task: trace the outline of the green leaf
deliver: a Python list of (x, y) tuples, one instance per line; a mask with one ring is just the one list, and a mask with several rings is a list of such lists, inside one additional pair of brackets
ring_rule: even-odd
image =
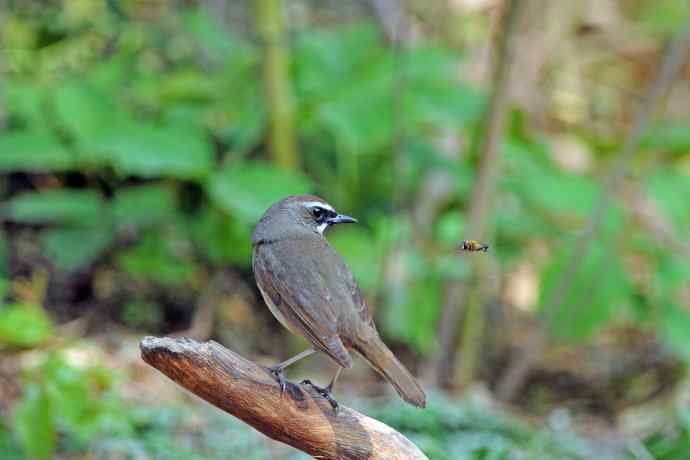
[[(553, 296), (560, 300), (555, 310), (550, 312), (549, 330), (553, 335), (566, 340), (583, 340), (605, 324), (614, 312), (629, 305), (629, 284), (620, 259), (611, 246), (597, 242), (593, 243), (585, 254), (577, 254), (573, 258), (574, 242), (565, 242), (554, 255), (551, 263), (545, 267), (542, 277), (540, 303), (544, 308)], [(579, 263), (576, 272), (571, 274), (566, 283), (561, 282), (564, 274), (569, 272), (571, 263)], [(566, 292), (555, 292), (556, 289), (561, 289), (566, 284), (570, 287)], [(548, 306), (553, 308), (553, 304)]]
[(40, 307), (26, 304), (11, 304), (0, 308), (0, 343), (15, 347), (30, 347), (35, 346), (49, 339), (53, 334), (53, 323), (44, 310)]
[[(9, 243), (5, 234), (4, 231), (0, 230), (0, 277), (8, 275), (9, 262), (10, 252)], [(2, 298), (0, 294), (0, 301)]]
[(369, 289), (374, 287), (379, 280), (382, 267), (380, 266), (381, 256), (381, 251), (376, 242), (370, 233), (363, 229), (352, 226), (340, 226), (328, 231), (327, 237), (330, 242), (344, 258), (355, 276), (359, 284), (362, 289)]
[(463, 234), (466, 225), (463, 216), (462, 217), (458, 211), (444, 213), (439, 220), (439, 221), (435, 228), (437, 241), (442, 244), (450, 246), (457, 246), (460, 239)]
[(2, 277), (0, 277), (0, 307), (4, 303), (6, 296), (9, 291), (9, 286), (10, 284), (8, 280)]
[(92, 148), (93, 144), (98, 142), (111, 128), (126, 119), (126, 115), (118, 111), (108, 92), (99, 90), (83, 82), (69, 82), (58, 88), (54, 96), (54, 104), (56, 119), (60, 126), (76, 141), (77, 151), (77, 156), (80, 166), (90, 165), (97, 166), (104, 166), (109, 164), (111, 159), (107, 152)]
[(3, 460), (26, 460), (26, 457), (15, 440), (11, 438), (11, 433), (8, 432), (7, 428), (0, 422), (0, 451), (3, 455)]
[(650, 194), (653, 198), (676, 225), (680, 231), (686, 231), (690, 225), (690, 195), (690, 176), (681, 173), (675, 170), (669, 169), (657, 170), (650, 178), (648, 188)]
[(428, 352), (434, 343), (438, 316), (441, 304), (441, 285), (440, 280), (424, 258), (411, 250), (401, 255), (400, 259), (394, 262), (404, 275), (391, 289), (386, 302), (382, 317), (382, 326), (386, 334), (403, 341), (421, 352)]
[(0, 171), (9, 172), (19, 171), (28, 172), (44, 172), (61, 171), (72, 169), (74, 165), (74, 156), (59, 141), (55, 136), (50, 133), (41, 131), (11, 131), (0, 136)]
[(129, 325), (138, 328), (144, 328), (149, 329), (159, 327), (164, 321), (163, 313), (161, 307), (155, 303), (137, 300), (126, 303), (122, 315), (123, 320)]
[(112, 229), (106, 225), (98, 225), (90, 227), (58, 228), (45, 230), (41, 235), (42, 247), (50, 259), (61, 269), (71, 271), (89, 264), (99, 256), (113, 243), (114, 237)]
[(404, 99), (405, 117), (406, 121), (412, 128), (421, 123), (432, 124), (440, 127), (461, 128), (477, 122), (484, 111), (486, 100), (485, 94), (471, 87), (457, 84), (453, 86), (444, 88), (435, 86), (426, 88), (421, 87), (408, 89)]
[(73, 223), (87, 225), (102, 221), (104, 205), (99, 194), (91, 190), (74, 190), (64, 189), (25, 193), (12, 198), (0, 208), (4, 216), (11, 220), (30, 223)]
[(658, 326), (662, 338), (669, 346), (673, 350), (684, 360), (690, 363), (690, 312), (686, 309), (682, 309), (673, 303), (669, 303), (661, 309), (662, 314)]
[(244, 223), (254, 225), (266, 209), (279, 200), (289, 195), (307, 193), (312, 187), (310, 183), (303, 175), (282, 170), (263, 162), (254, 162), (250, 163), (238, 163), (227, 167), (212, 176), (207, 184), (207, 190), (212, 200), (222, 209), (234, 215)]
[[(557, 219), (562, 222), (574, 221), (577, 225), (590, 216), (601, 195), (601, 186), (592, 177), (564, 173), (556, 169), (549, 158), (546, 146), (534, 143), (529, 143), (512, 139), (504, 145), (505, 153), (505, 161), (507, 173), (501, 185), (518, 197), (531, 212), (545, 213), (553, 219)], [(614, 208), (607, 213), (604, 220), (604, 227), (612, 229), (623, 224), (619, 210)]]
[(686, 25), (686, 19), (690, 14), (690, 5), (684, 0), (659, 0), (652, 2), (643, 2), (636, 12), (635, 16), (645, 25), (654, 32), (665, 35), (672, 35), (680, 31)]
[(172, 219), (176, 214), (176, 202), (174, 192), (172, 188), (162, 183), (155, 183), (146, 185), (117, 189), (113, 201), (113, 214), (116, 226), (144, 226), (159, 223)]
[(213, 151), (205, 134), (192, 127), (172, 123), (160, 126), (144, 122), (120, 122), (110, 126), (95, 140), (84, 146), (103, 153), (108, 154), (115, 169), (121, 174), (138, 176), (147, 178), (162, 177), (172, 177), (184, 179), (199, 179), (211, 172), (213, 165)]
[(690, 284), (690, 262), (683, 257), (669, 252), (665, 252), (660, 255), (657, 266), (656, 264), (653, 283), (652, 285), (655, 289), (656, 296), (666, 302), (672, 302), (676, 297), (679, 291)]
[(25, 124), (33, 129), (42, 129), (46, 127), (46, 113), (44, 101), (44, 89), (34, 82), (29, 82), (16, 79), (5, 78), (3, 83), (3, 101), (6, 105), (8, 112), (13, 115), (20, 117)]
[(95, 138), (113, 121), (115, 108), (107, 93), (98, 91), (82, 82), (70, 82), (60, 87), (55, 93), (54, 98), (55, 110), (58, 121), (63, 127), (68, 132), (81, 142), (90, 140)]
[(85, 372), (69, 364), (58, 355), (52, 355), (43, 366), (43, 378), (45, 382), (45, 391), (53, 404), (56, 418), (64, 422), (66, 426), (70, 427), (78, 425), (81, 419), (93, 403), (90, 400), (90, 393), (88, 385), (88, 378)]
[(131, 276), (140, 280), (152, 280), (164, 285), (174, 285), (192, 281), (197, 266), (191, 261), (191, 247), (188, 241), (174, 232), (164, 235), (159, 232), (148, 232), (137, 245), (119, 254), (116, 262)]
[(251, 226), (243, 224), (236, 219), (230, 218), (219, 210), (210, 206), (202, 208), (199, 215), (195, 215), (188, 220), (189, 229), (196, 246), (200, 249), (204, 256), (214, 264), (219, 265), (231, 263), (248, 269), (251, 262)]
[(221, 18), (216, 15), (211, 14), (210, 10), (198, 8), (191, 11), (185, 15), (184, 29), (188, 31), (200, 48), (214, 55), (215, 58), (220, 59), (227, 56), (232, 50), (232, 45), (236, 40), (228, 40), (228, 30), (224, 25)]
[(683, 122), (666, 122), (657, 124), (649, 128), (641, 142), (641, 147), (647, 149), (659, 149), (681, 154), (690, 152), (690, 122), (685, 121)]
[(55, 450), (56, 442), (56, 432), (54, 424), (53, 413), (50, 400), (42, 387), (37, 384), (30, 384), (25, 389), (23, 395), (14, 412), (14, 433), (27, 456), (33, 459), (46, 459), (51, 458)]

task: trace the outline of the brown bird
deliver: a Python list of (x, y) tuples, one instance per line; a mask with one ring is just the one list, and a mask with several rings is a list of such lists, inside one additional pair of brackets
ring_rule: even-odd
[(327, 388), (319, 388), (307, 381), (303, 382), (312, 385), (337, 409), (337, 403), (329, 396), (342, 369), (351, 368), (352, 362), (349, 351), (353, 350), (361, 356), (392, 385), (405, 402), (424, 408), (427, 400), (424, 391), (416, 380), (398, 360), (380, 338), (371, 315), (353, 275), (338, 252), (330, 245), (324, 236), (326, 229), (339, 223), (357, 223), (354, 218), (337, 213), (333, 207), (322, 199), (313, 195), (288, 196), (276, 203), (266, 211), (256, 226), (252, 236), (253, 254), (253, 269), (257, 284), (267, 305), (276, 318), (289, 330), (308, 339), (313, 347), (271, 368), (283, 391), (286, 385), (282, 372), (285, 367), (317, 351), (323, 352), (340, 366)]

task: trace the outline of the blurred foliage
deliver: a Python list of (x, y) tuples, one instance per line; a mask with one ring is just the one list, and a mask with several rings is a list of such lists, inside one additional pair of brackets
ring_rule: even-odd
[[(278, 198), (295, 193), (315, 192), (361, 220), (361, 227), (335, 230), (329, 238), (347, 260), (373, 305), (382, 334), (424, 356), (437, 352), (436, 329), (448, 281), (468, 277), (467, 261), (454, 253), (466, 227), (463, 215), (471, 195), (477, 163), (476, 148), (487, 97), (485, 89), (468, 78), (477, 26), (481, 21), (469, 13), (461, 21), (477, 23), (467, 34), (468, 48), (459, 49), (429, 34), (401, 47), (390, 46), (376, 24), (366, 18), (290, 30), (292, 87), (301, 167), (297, 173), (278, 168), (266, 153), (267, 112), (260, 79), (262, 44), (240, 24), (226, 21), (206, 2), (130, 2), (79, 0), (67, 2), (17, 2), (0, 14), (0, 40), (4, 48), (0, 94), (0, 272), (0, 345), (11, 352), (39, 348), (40, 363), (25, 371), (22, 398), (16, 403), (13, 424), (0, 425), (0, 448), (3, 458), (22, 458), (15, 441), (29, 457), (48, 458), (57, 449), (81, 449), (98, 438), (100, 449), (133, 456), (140, 448), (157, 458), (212, 458), (172, 444), (163, 434), (180, 420), (168, 413), (142, 415), (123, 409), (115, 396), (115, 378), (101, 368), (75, 366), (58, 351), (48, 351), (56, 329), (44, 307), (17, 294), (16, 282), (37, 267), (48, 265), (55, 280), (87, 279), (89, 308), (115, 304), (113, 317), (133, 327), (168, 332), (170, 297), (183, 304), (201, 296), (210, 274), (223, 268), (250, 277), (250, 231), (261, 213)], [(679, 359), (690, 362), (690, 260), (637, 217), (636, 204), (615, 196), (596, 242), (583, 254), (574, 254), (574, 238), (583, 231), (602, 193), (601, 178), (622, 142), (620, 126), (554, 115), (543, 130), (530, 122), (528, 110), (514, 110), (502, 145), (503, 158), (490, 252), (505, 283), (519, 264), (529, 262), (537, 275), (537, 301), (521, 307), (534, 315), (542, 314), (546, 298), (560, 297), (559, 309), (549, 314), (548, 332), (568, 346), (586, 343), (602, 331), (622, 326), (651, 330)], [(581, 458), (550, 436), (497, 418), (480, 419), (443, 401), (449, 412), (407, 413), (395, 406), (383, 419), (414, 434), (432, 458), (506, 458), (510, 450), (531, 446), (525, 458)], [(657, 121), (645, 135), (627, 179), (658, 208), (658, 219), (686, 245), (690, 225), (690, 119), (685, 115)], [(677, 32), (690, 13), (684, 0), (633, 1), (625, 11), (635, 33), (651, 43)], [(452, 182), (449, 195), (428, 222), (411, 217), (439, 170)], [(680, 413), (677, 437), (653, 436), (644, 443), (657, 458), (671, 458), (687, 446), (687, 414)], [(588, 167), (565, 167), (556, 139), (565, 132), (584, 149)], [(591, 117), (626, 104), (592, 96)], [(562, 293), (561, 279), (576, 258), (583, 262), (567, 281), (569, 289)], [(242, 451), (247, 458), (265, 458), (255, 445), (248, 441)], [(450, 154), (440, 140), (450, 132), (459, 142)], [(220, 432), (204, 432), (232, 451)], [(627, 69), (627, 56), (611, 65)], [(552, 74), (557, 100), (559, 71)], [(103, 302), (102, 292), (117, 292)], [(108, 283), (127, 285), (120, 292)], [(632, 78), (629, 88), (642, 86)]]
[[(59, 444), (66, 449), (84, 449), (105, 433), (112, 436), (131, 430), (128, 413), (115, 390), (115, 377), (112, 371), (100, 366), (69, 363), (68, 355), (78, 355), (80, 350), (67, 347), (40, 347), (48, 341), (55, 339), (53, 323), (40, 306), (27, 304), (0, 304), (0, 349), (34, 349), (35, 358), (23, 366), (21, 378), (22, 397), (15, 403), (11, 423), (0, 431), (0, 452), (4, 458), (8, 455), (18, 458), (45, 459), (52, 458)], [(5, 431), (9, 426), (11, 433)]]

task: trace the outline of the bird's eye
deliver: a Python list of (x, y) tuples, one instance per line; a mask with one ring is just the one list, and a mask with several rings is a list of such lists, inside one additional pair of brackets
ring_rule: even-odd
[(315, 219), (319, 220), (320, 219), (324, 216), (325, 212), (325, 211), (323, 208), (319, 207), (315, 207), (312, 209), (312, 213)]

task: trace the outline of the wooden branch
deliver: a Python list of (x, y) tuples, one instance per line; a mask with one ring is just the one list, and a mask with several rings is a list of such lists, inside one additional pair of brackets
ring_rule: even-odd
[(288, 444), (318, 459), (347, 460), (422, 460), (427, 458), (417, 447), (401, 434), (382, 423), (341, 405), (336, 414), (326, 400), (308, 386), (288, 383), (286, 391), (281, 395), (279, 387), (267, 369), (245, 359), (213, 341), (201, 343), (187, 338), (164, 338), (146, 337), (139, 343), (143, 360), (163, 373), (178, 384), (217, 407), (245, 422), (272, 439)]

